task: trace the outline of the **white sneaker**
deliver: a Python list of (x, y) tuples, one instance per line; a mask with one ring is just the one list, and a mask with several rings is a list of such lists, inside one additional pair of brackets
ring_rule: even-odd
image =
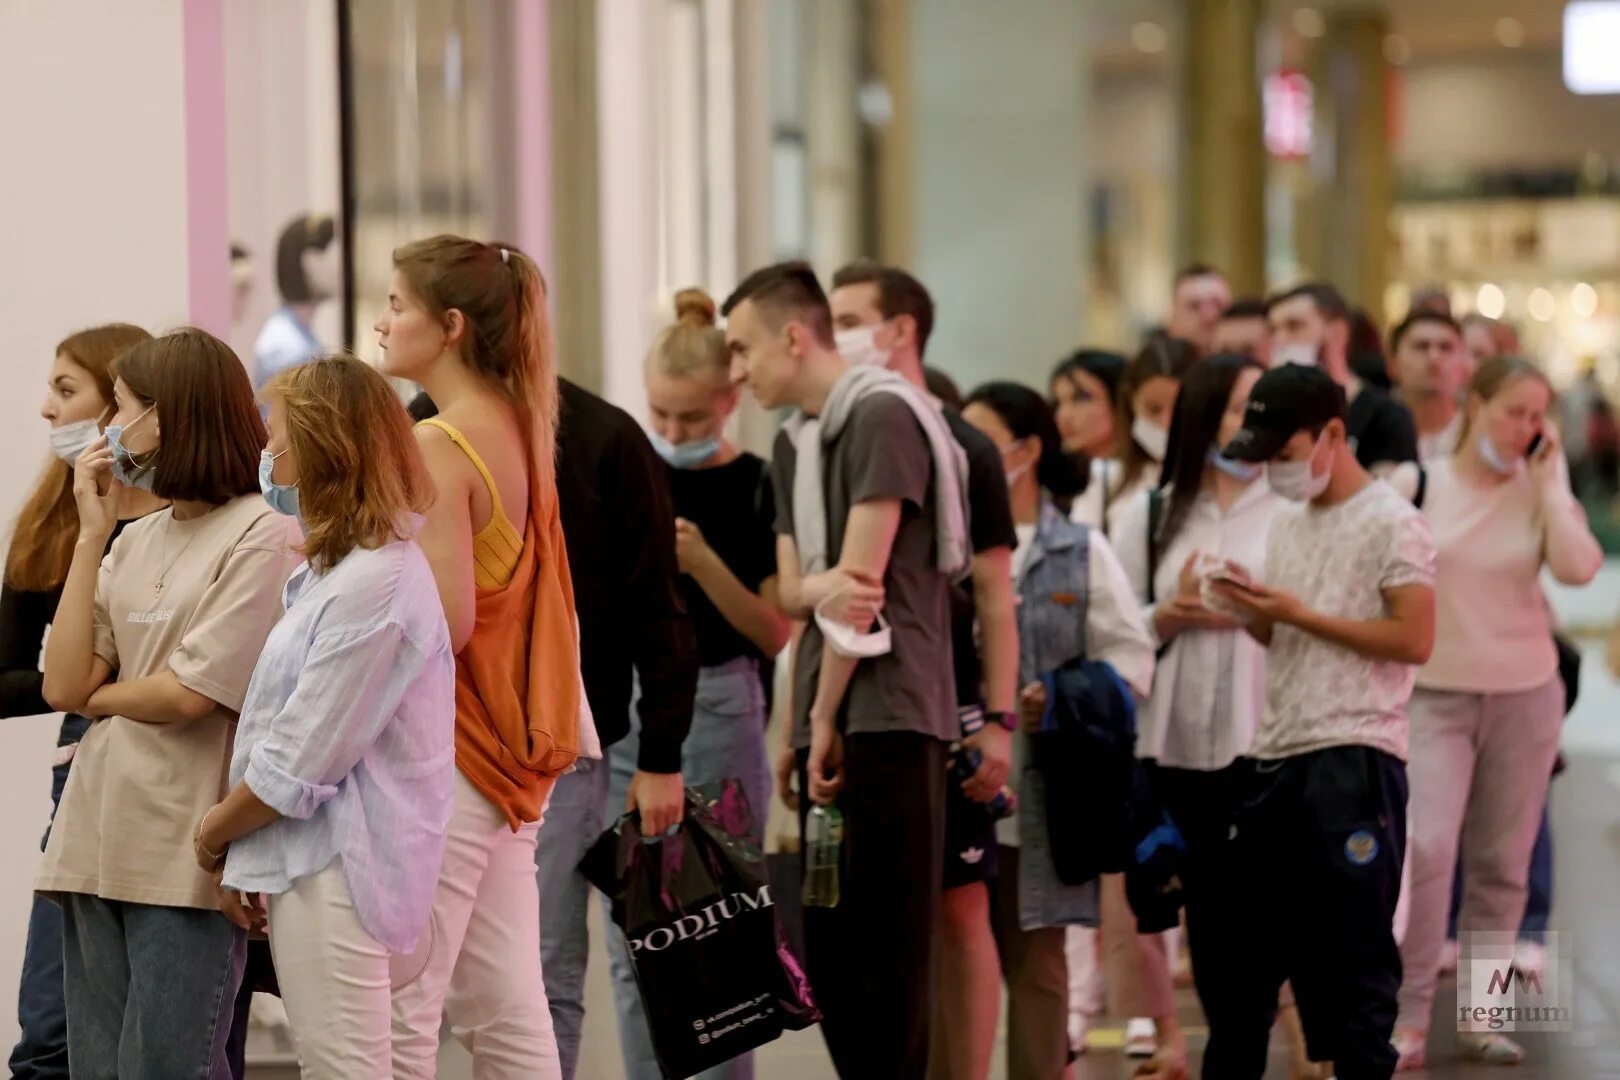
[(1545, 946), (1538, 942), (1522, 939), (1516, 942), (1513, 963), (1515, 968), (1527, 974), (1533, 974), (1539, 978), (1545, 975), (1547, 960)]
[(1459, 942), (1455, 939), (1447, 939), (1441, 949), (1438, 968), (1438, 973), (1442, 975), (1451, 975), (1457, 972), (1459, 964)]
[(1138, 1017), (1129, 1019), (1125, 1027), (1124, 1050), (1128, 1057), (1137, 1058), (1151, 1058), (1157, 1049), (1157, 1036), (1156, 1023), (1150, 1018)]
[(1077, 1056), (1087, 1053), (1089, 1033), (1095, 1017), (1084, 1012), (1076, 1010), (1069, 1013), (1068, 1024), (1068, 1037), (1072, 1053)]

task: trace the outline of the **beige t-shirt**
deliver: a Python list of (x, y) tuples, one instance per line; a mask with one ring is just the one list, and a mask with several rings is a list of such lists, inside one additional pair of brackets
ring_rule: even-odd
[(126, 682), (170, 670), (182, 684), (221, 706), (197, 722), (157, 725), (115, 716), (94, 722), (79, 746), (50, 835), (37, 885), (40, 891), (85, 893), (111, 900), (213, 910), (216, 900), (212, 880), (197, 867), (192, 841), (201, 816), (223, 796), (238, 711), (266, 636), (281, 614), (282, 588), (299, 559), (296, 521), (271, 510), (259, 495), (240, 497), (199, 518), (177, 522), (166, 509), (127, 527), (103, 562), (96, 596), (94, 649)]

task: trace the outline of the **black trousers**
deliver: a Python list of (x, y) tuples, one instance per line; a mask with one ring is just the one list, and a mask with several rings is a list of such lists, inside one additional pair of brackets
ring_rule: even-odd
[(1402, 969), (1393, 929), (1406, 837), (1407, 782), (1404, 763), (1375, 749), (1356, 746), (1333, 748), (1277, 761), (1245, 761), (1222, 870), (1205, 879), (1198, 929), (1189, 926), (1189, 942), (1205, 938), (1193, 960), (1211, 1031), (1203, 1068), (1204, 1080), (1260, 1080), (1265, 1071), (1268, 1044), (1282, 982), (1291, 981), (1312, 1060), (1334, 1062), (1338, 1080), (1385, 1080), (1393, 1074), (1397, 1056), (1389, 1042), (1395, 1024)]
[[(806, 970), (823, 1018), (822, 1031), (836, 1069), (842, 1078), (924, 1078), (927, 1072), (933, 1007), (934, 963), (940, 913), (945, 814), (946, 744), (925, 735), (903, 732), (849, 735), (844, 738), (844, 786), (837, 802), (844, 824), (839, 907), (805, 909)], [(804, 753), (800, 752), (800, 791), (807, 791)], [(808, 812), (808, 799), (801, 799), (801, 827)]]

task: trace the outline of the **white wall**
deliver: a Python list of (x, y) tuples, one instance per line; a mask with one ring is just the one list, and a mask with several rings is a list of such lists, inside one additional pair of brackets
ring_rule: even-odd
[(1002, 0), (997, 4), (917, 3), (912, 8), (915, 91), (915, 270), (933, 294), (940, 315), (928, 359), (954, 376), (965, 392), (988, 378), (1010, 378), (1041, 386), (1054, 360), (1076, 347), (1082, 326), (1089, 170), (1080, 148), (1086, 145), (1089, 86), (1082, 86), (1085, 17), (1080, 6), (1037, 0)]
[[(54, 345), (68, 333), (89, 325), (121, 319), (161, 330), (188, 318), (187, 189), (183, 98), (182, 0), (56, 0), (0, 3), (0, 140), (6, 158), (0, 177), (0, 307), (6, 329), (6, 346), (0, 353), (0, 461), (0, 515), (9, 520), (47, 457), (46, 426), (37, 414)], [(0, 721), (0, 865), (8, 869), (0, 883), (0, 1046), (8, 1052), (16, 1037), (15, 998), (39, 839), (46, 821), (55, 720)]]
[(1490, 57), (1403, 68), (1395, 99), (1401, 126), (1396, 151), (1398, 164), (1451, 167), (1564, 165), (1579, 164), (1589, 151), (1612, 158), (1620, 154), (1620, 95), (1584, 96), (1572, 94), (1563, 86), (1560, 55), (1556, 52), (1514, 54), (1501, 52)]

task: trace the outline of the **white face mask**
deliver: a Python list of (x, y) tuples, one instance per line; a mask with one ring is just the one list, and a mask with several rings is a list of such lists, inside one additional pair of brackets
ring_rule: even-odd
[(53, 428), (50, 433), (51, 446), (58, 458), (71, 465), (75, 463), (78, 458), (101, 434), (98, 422), (93, 418), (66, 424)]
[(835, 344), (838, 352), (853, 364), (865, 366), (887, 367), (892, 354), (892, 349), (881, 348), (875, 344), (876, 333), (884, 324), (879, 324), (838, 330), (835, 335)]
[(1273, 461), (1266, 464), (1267, 480), (1272, 489), (1280, 496), (1295, 502), (1309, 502), (1321, 495), (1331, 480), (1331, 469), (1326, 469), (1319, 475), (1313, 474), (1312, 467), (1322, 447), (1322, 440), (1319, 436), (1310, 456), (1300, 461), (1284, 462)]
[(1522, 458), (1505, 458), (1498, 450), (1495, 444), (1488, 434), (1482, 431), (1476, 440), (1476, 451), (1483, 462), (1491, 471), (1503, 476), (1511, 476), (1518, 472)]
[(1292, 343), (1287, 345), (1276, 346), (1272, 353), (1272, 367), (1280, 367), (1290, 363), (1305, 367), (1318, 367), (1320, 363), (1320, 346), (1306, 343)]
[(1169, 433), (1166, 428), (1142, 416), (1138, 416), (1133, 423), (1131, 431), (1133, 440), (1156, 462), (1163, 462), (1167, 451)]
[(820, 604), (814, 613), (814, 618), (826, 641), (836, 654), (846, 658), (867, 659), (886, 655), (892, 651), (892, 638), (890, 626), (880, 612), (877, 617), (878, 629), (867, 633), (858, 632), (848, 625), (824, 615), (823, 610), (837, 594)]

